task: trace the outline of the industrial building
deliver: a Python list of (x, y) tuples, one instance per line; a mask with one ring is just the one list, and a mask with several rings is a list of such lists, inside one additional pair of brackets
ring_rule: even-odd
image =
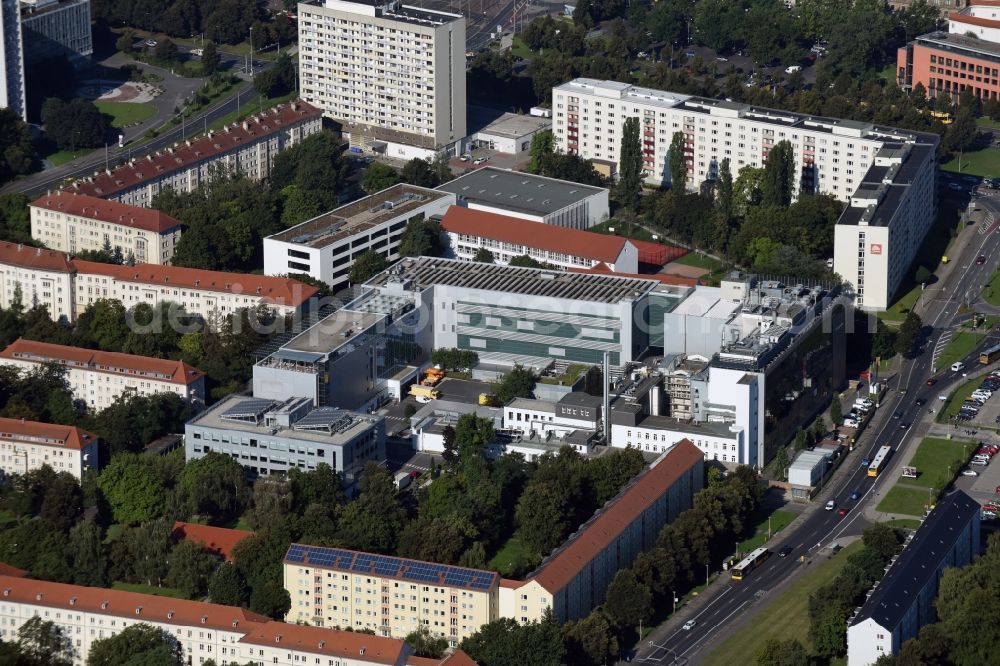
[(40, 342), (19, 338), (0, 352), (0, 365), (10, 366), (28, 373), (52, 362), (66, 368), (66, 379), (75, 400), (83, 401), (91, 411), (99, 411), (131, 396), (149, 396), (161, 393), (175, 393), (185, 400), (197, 405), (205, 404), (204, 372), (183, 362), (115, 352), (100, 351), (64, 345)]
[(85, 471), (99, 469), (99, 437), (74, 426), (45, 423), (20, 419), (0, 418), (0, 471), (4, 475), (19, 474), (23, 475), (47, 465), (56, 473), (68, 473), (81, 482)]
[(515, 114), (507, 112), (470, 136), (468, 148), (473, 150), (480, 148), (487, 149), (519, 158), (527, 157), (533, 137), (540, 132), (551, 129), (551, 119), (533, 115)]
[(343, 476), (346, 486), (351, 487), (356, 483), (365, 464), (370, 460), (381, 461), (385, 458), (384, 418), (326, 406), (316, 408), (309, 398), (291, 397), (281, 401), (258, 397), (232, 396), (217, 403), (188, 422), (185, 427), (185, 454), (187, 460), (200, 458), (211, 452), (223, 453), (239, 461), (251, 477), (276, 475), (283, 476), (293, 467), (309, 472), (323, 462)]
[(77, 180), (65, 190), (135, 206), (149, 207), (154, 196), (168, 187), (179, 193), (188, 193), (223, 173), (237, 173), (258, 181), (268, 178), (275, 156), (322, 129), (322, 115), (320, 110), (302, 101), (292, 101), (217, 130), (212, 130), (202, 137), (187, 140), (143, 157), (133, 158), (123, 165)]
[(340, 123), (351, 148), (366, 152), (379, 152), (396, 159), (431, 158), (443, 151), (457, 156), (466, 133), (466, 43), (465, 20), (462, 15), (407, 5), (397, 0), (319, 0), (299, 3), (297, 11), (301, 98), (321, 108), (324, 115)]
[(456, 258), (473, 262), (482, 248), (489, 251), (495, 263), (506, 266), (513, 258), (527, 256), (544, 265), (562, 269), (577, 268), (591, 268), (603, 264), (613, 271), (634, 274), (638, 272), (639, 251), (635, 244), (624, 237), (597, 233), (573, 228), (559, 227), (494, 213), (455, 206), (450, 206), (441, 223), (441, 227), (448, 237), (450, 254)]
[(941, 499), (907, 541), (902, 553), (895, 558), (881, 581), (877, 583), (862, 607), (849, 619), (847, 633), (848, 666), (869, 666), (883, 656), (897, 655), (905, 641), (916, 636), (921, 627), (936, 621), (935, 601), (939, 583), (946, 568), (967, 566), (980, 551), (980, 505), (961, 490), (955, 490)]
[(456, 205), (561, 227), (586, 229), (606, 220), (609, 214), (608, 189), (520, 172), (485, 166), (439, 186), (437, 190), (451, 193), (457, 197)]
[(408, 223), (443, 215), (455, 201), (454, 194), (405, 184), (398, 184), (377, 193), (318, 216), (264, 239), (264, 270), (266, 275), (286, 275), (305, 274), (329, 285), (334, 291), (348, 286), (350, 269), (357, 257), (370, 250), (382, 255), (390, 264), (399, 259), (398, 247)]

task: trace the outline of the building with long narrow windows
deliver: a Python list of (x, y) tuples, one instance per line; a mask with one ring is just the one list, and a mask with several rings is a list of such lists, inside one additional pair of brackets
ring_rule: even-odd
[(86, 62), (85, 58), (93, 53), (91, 22), (90, 0), (20, 0), (25, 62), (32, 62), (63, 55), (73, 61)]
[(19, 10), (19, 0), (0, 0), (0, 72), (0, 108), (11, 108), (21, 119), (26, 119), (26, 105), (22, 31)]
[(407, 5), (397, 0), (320, 0), (298, 4), (298, 33), (301, 98), (322, 109), (324, 115), (340, 123), (351, 148), (403, 159), (432, 157), (442, 151), (457, 155), (466, 132), (466, 91), (465, 20), (461, 15)]

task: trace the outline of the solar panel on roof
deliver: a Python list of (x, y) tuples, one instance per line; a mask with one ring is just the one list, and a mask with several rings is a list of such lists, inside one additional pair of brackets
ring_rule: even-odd
[(220, 416), (222, 418), (237, 419), (257, 418), (277, 403), (273, 400), (254, 398), (249, 399), (240, 401), (226, 409)]
[(354, 421), (349, 413), (343, 410), (327, 407), (321, 407), (311, 411), (293, 424), (293, 428), (301, 429), (326, 428), (333, 430), (350, 424)]

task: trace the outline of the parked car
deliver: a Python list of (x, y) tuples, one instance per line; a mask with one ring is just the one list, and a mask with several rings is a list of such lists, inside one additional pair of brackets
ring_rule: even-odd
[(985, 466), (987, 465), (989, 461), (988, 460), (974, 459), (970, 462), (971, 465), (980, 466)]
[(152, 39), (148, 39), (144, 42), (145, 46), (152, 48), (155, 47), (159, 44), (156, 40)]
[(488, 161), (488, 157), (482, 157), (475, 159), (473, 162), (474, 165), (480, 165)]
[(830, 511), (834, 510), (836, 506), (836, 504), (835, 500), (830, 500), (826, 503), (825, 508), (825, 510)]
[(978, 476), (977, 472), (971, 469), (966, 468), (962, 470), (961, 474), (964, 476), (968, 476), (973, 477)]
[(796, 72), (800, 72), (802, 69), (802, 67), (798, 65), (793, 65), (788, 67), (784, 70), (786, 74), (791, 74)]

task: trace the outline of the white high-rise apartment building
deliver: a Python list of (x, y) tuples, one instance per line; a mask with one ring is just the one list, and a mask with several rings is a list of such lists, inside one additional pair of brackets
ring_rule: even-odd
[(794, 196), (825, 193), (850, 204), (838, 222), (835, 244), (834, 269), (852, 287), (862, 308), (878, 310), (888, 307), (911, 268), (911, 264), (936, 215), (934, 184), (938, 136), (856, 121), (818, 117), (733, 102), (637, 87), (626, 83), (579, 78), (553, 88), (553, 129), (557, 149), (594, 161), (595, 167), (613, 176), (617, 170), (624, 120), (638, 116), (646, 182), (658, 185), (670, 183), (670, 145), (675, 132), (683, 133), (688, 179), (684, 186), (691, 191), (716, 178), (721, 161), (728, 158), (734, 178), (743, 167), (764, 167), (771, 147), (784, 140), (792, 145), (795, 163)]
[(466, 133), (465, 19), (460, 15), (405, 5), (397, 0), (323, 0), (298, 4), (300, 87), (302, 99), (322, 109), (325, 115), (343, 124), (341, 130), (352, 146), (368, 151), (384, 150), (387, 155), (403, 159), (432, 157), (443, 149), (454, 155)]
[(18, 0), (0, 0), (0, 51), (0, 108), (12, 108), (22, 119), (26, 118), (24, 70), (22, 34)]

